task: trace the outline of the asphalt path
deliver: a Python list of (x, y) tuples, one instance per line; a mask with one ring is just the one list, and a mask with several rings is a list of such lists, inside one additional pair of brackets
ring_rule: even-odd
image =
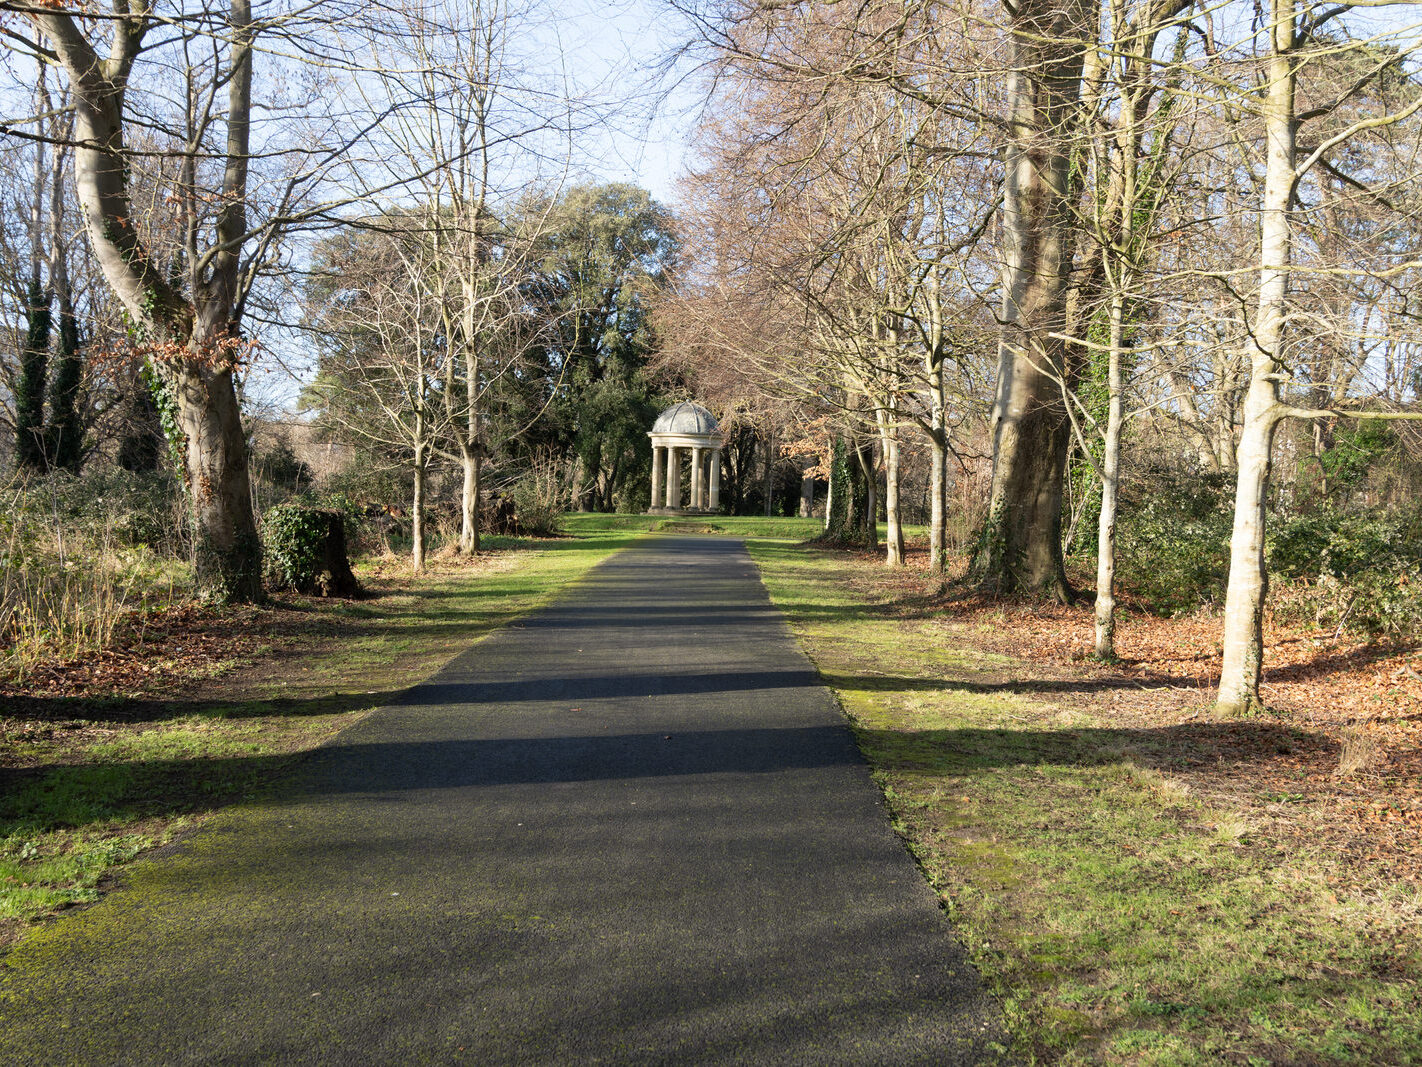
[(890, 828), (884, 805), (836, 705), (772, 606), (740, 541), (662, 535), (641, 541), (601, 565), (545, 609), (473, 646), (396, 705), (377, 711), (308, 759), (278, 800), (227, 811), (167, 854), (137, 863), (122, 889), (37, 931), (10, 954), (0, 975), (0, 1063), (943, 1064), (982, 1062), (999, 1023), (921, 875)]

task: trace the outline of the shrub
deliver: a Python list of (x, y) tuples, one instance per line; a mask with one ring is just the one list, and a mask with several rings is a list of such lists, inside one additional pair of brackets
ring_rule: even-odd
[(552, 536), (561, 532), (561, 507), (555, 486), (551, 486), (533, 474), (526, 474), (514, 484), (511, 493), (515, 503), (519, 530), (524, 534), (535, 536)]
[(1154, 610), (1167, 613), (1187, 612), (1222, 599), (1228, 577), (1230, 536), (1232, 520), (1226, 489), (1228, 479), (1215, 473), (1190, 476), (1157, 469), (1135, 478), (1124, 493), (1118, 530), (1121, 574), (1124, 586), (1146, 601)]
[(116, 534), (126, 531), (133, 539), (136, 518), (157, 523), (159, 509), (170, 505), (166, 490), (158, 492), (156, 504), (139, 491), (137, 504), (112, 488), (136, 485), (141, 490), (151, 484), (124, 480), (137, 477), (121, 470), (111, 484), (101, 470), (83, 478), (62, 474), (5, 487), (0, 506), (0, 672), (22, 682), (40, 662), (74, 660), (109, 646), (124, 616), (152, 592), (154, 555), (141, 541), (136, 547), (124, 544)]
[[(542, 452), (532, 457), (531, 461), (502, 493), (490, 493), (486, 505), (496, 496), (511, 498), (514, 506), (514, 523), (519, 533), (537, 536), (553, 536), (561, 532), (561, 516), (566, 498), (560, 476), (561, 466), (557, 457), (550, 452)], [(490, 516), (485, 516), (495, 521), (485, 523), (485, 529), (493, 529), (498, 525), (507, 523), (508, 515)]]
[(1419, 515), (1378, 515), (1327, 509), (1280, 524), (1272, 536), (1268, 554), (1271, 572), (1284, 581), (1296, 583), (1293, 594), (1281, 597), (1283, 610), (1298, 617), (1311, 609), (1315, 623), (1341, 629), (1347, 625), (1375, 635), (1416, 633), (1422, 625), (1422, 545), (1418, 538)]
[(178, 479), (168, 472), (131, 472), (115, 466), (95, 465), (76, 475), (58, 471), (27, 483), (17, 503), (19, 509), (46, 525), (58, 525), (63, 535), (92, 544), (103, 543), (123, 547), (150, 546), (162, 555), (177, 558), (186, 556), (189, 539), (189, 524), (184, 494)]
[(22, 682), (36, 665), (47, 660), (70, 661), (96, 652), (110, 645), (121, 620), (139, 599), (133, 575), (123, 572), (114, 557), (106, 553), (80, 560), (60, 561), (34, 553), (22, 557), (6, 553), (0, 573), (0, 646), (5, 672)]

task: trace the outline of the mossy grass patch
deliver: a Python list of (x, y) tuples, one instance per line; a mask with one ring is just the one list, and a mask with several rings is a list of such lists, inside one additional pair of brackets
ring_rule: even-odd
[(92, 902), (127, 861), (192, 827), (221, 806), (260, 799), (271, 791), (303, 755), (421, 680), (469, 644), (532, 610), (638, 534), (613, 530), (556, 540), (491, 539), (488, 553), (474, 559), (436, 559), (427, 574), (413, 579), (403, 560), (364, 561), (356, 568), (371, 596), (358, 602), (282, 595), (269, 607), (185, 614), (181, 625), (122, 659), (123, 671), (8, 701), (0, 717), (0, 773), (7, 783), (0, 795), (0, 944), (14, 941), (29, 924), (65, 907)]

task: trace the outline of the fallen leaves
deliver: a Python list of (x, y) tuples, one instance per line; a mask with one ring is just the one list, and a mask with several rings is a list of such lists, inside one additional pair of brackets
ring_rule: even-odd
[(28, 698), (100, 697), (148, 692), (157, 684), (209, 677), (223, 665), (260, 649), (280, 609), (245, 608), (221, 612), (191, 603), (169, 605), (147, 613), (130, 613), (111, 646), (80, 659), (36, 665), (23, 684), (0, 680), (0, 701), (22, 701)]
[[(1130, 753), (1132, 758), (1188, 780), (1191, 788), (1257, 820), (1275, 848), (1331, 851), (1339, 863), (1339, 885), (1358, 891), (1383, 882), (1408, 882), (1422, 887), (1422, 642), (1375, 642), (1356, 635), (1335, 636), (1269, 617), (1265, 627), (1264, 717), (1240, 722), (1215, 720), (1210, 713), (1219, 676), (1221, 619), (1209, 610), (1178, 618), (1158, 618), (1127, 599), (1117, 621), (1118, 664), (1094, 662), (1094, 614), (1090, 598), (1075, 605), (1003, 599), (955, 591), (925, 597), (924, 555), (910, 556), (910, 567), (890, 572), (866, 558), (854, 581), (867, 603), (891, 607), (907, 626), (939, 630), (945, 642), (1011, 657), (1023, 663), (1013, 688), (1056, 704), (1076, 706), (1103, 726), (1158, 740)], [(1351, 747), (1368, 749), (1363, 769), (1340, 773), (1340, 760)], [(957, 560), (956, 574), (963, 574), (967, 560)]]

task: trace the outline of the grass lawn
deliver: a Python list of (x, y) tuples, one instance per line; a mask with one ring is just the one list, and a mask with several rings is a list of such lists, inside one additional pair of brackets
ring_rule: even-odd
[[(1224, 760), (1235, 724), (1191, 723), (1153, 729), (1121, 728), (1087, 681), (1033, 679), (1031, 667), (1013, 658), (977, 650), (942, 602), (885, 581), (878, 560), (756, 541), (750, 547), (773, 597), (845, 708), (889, 801), (897, 827), (941, 897), (974, 960), (1003, 1005), (1019, 1056), (1034, 1062), (1176, 1064), (1422, 1063), (1422, 894), (1413, 883), (1387, 880), (1344, 891), (1336, 853), (1270, 833), (1249, 810), (1199, 793), (1186, 771), (1206, 759)], [(1270, 734), (1282, 755), (1309, 739), (1282, 729)], [(1254, 772), (1242, 759), (1236, 773), (1243, 789)]]
[[(706, 516), (659, 516), (592, 513), (568, 513), (563, 516), (562, 525), (567, 532), (576, 536), (617, 531), (652, 531), (711, 534), (747, 538), (800, 542), (810, 540), (824, 531), (824, 521), (817, 518), (710, 515)], [(926, 538), (926, 527), (907, 525), (903, 528), (907, 537)], [(880, 522), (878, 529), (881, 542), (886, 533), (886, 526)]]
[(654, 531), (676, 533), (697, 533), (779, 540), (802, 541), (813, 537), (823, 530), (823, 521), (813, 518), (709, 515), (705, 516), (657, 516), (574, 512), (562, 516), (562, 528), (568, 533), (578, 537), (617, 531)]
[(490, 551), (478, 560), (437, 559), (420, 579), (412, 579), (402, 560), (360, 565), (356, 571), (373, 596), (354, 602), (282, 596), (269, 606), (213, 614), (190, 608), (135, 622), (115, 648), (93, 662), (59, 664), (0, 690), (0, 946), (21, 936), (25, 926), (66, 906), (95, 900), (116, 868), (140, 853), (170, 840), (221, 806), (259, 796), (308, 751), (429, 674), (470, 643), (536, 607), (637, 534), (611, 529), (543, 542), (491, 538)]

